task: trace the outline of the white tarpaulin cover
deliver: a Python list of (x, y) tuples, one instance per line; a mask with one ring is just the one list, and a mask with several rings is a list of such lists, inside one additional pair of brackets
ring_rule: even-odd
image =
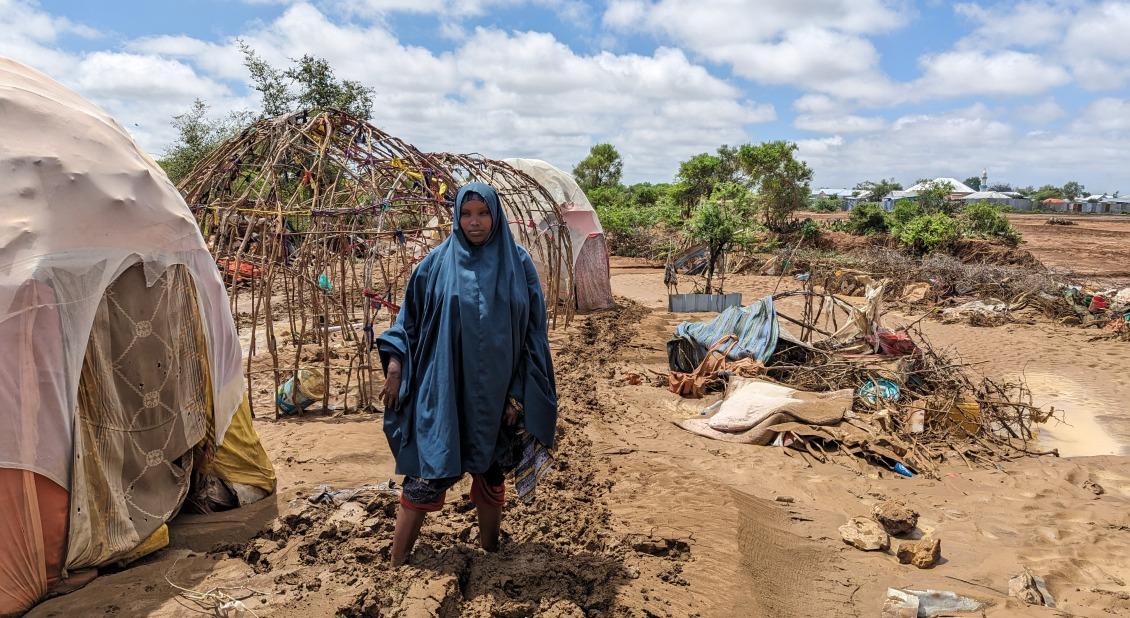
[(215, 409), (215, 436), (218, 445), (242, 399), (241, 353), (224, 286), (188, 207), (161, 169), (109, 115), (43, 74), (15, 62), (0, 58), (0, 263), (0, 346), (6, 353), (0, 361), (0, 468), (19, 468), (42, 474), (65, 488), (70, 488), (74, 421), (81, 370), (97, 310), (109, 285), (131, 265), (141, 263), (150, 286), (172, 265), (184, 264), (195, 286), (206, 338)]
[(560, 208), (562, 217), (569, 228), (571, 242), (573, 249), (574, 266), (584, 244), (591, 234), (602, 234), (603, 231), (594, 208), (583, 191), (570, 175), (542, 160), (513, 158), (502, 160), (506, 163), (530, 176), (545, 188)]
[(608, 308), (614, 305), (610, 284), (607, 244), (596, 212), (584, 192), (571, 175), (541, 160), (513, 158), (503, 161), (530, 176), (547, 190), (558, 208), (569, 231), (573, 262), (573, 280), (578, 311), (586, 311)]

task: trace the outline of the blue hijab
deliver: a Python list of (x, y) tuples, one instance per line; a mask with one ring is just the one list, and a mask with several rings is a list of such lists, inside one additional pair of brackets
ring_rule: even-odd
[[(547, 448), (553, 446), (557, 411), (557, 397), (546, 327), (546, 308), (541, 284), (529, 253), (515, 243), (495, 189), (477, 181), (461, 187), (456, 198), (452, 234), (425, 257), (410, 277), (403, 305), (395, 323), (377, 339), (381, 360), (386, 370), (390, 354), (402, 359), (399, 409), (385, 411), (384, 431), (396, 459), (396, 473), (430, 479), (446, 478), (468, 473), (484, 473), (495, 459), (508, 395), (523, 405), (523, 427)], [(492, 232), (481, 246), (472, 245), (460, 228), (460, 214), (466, 195), (473, 191), (485, 199), (492, 217)]]

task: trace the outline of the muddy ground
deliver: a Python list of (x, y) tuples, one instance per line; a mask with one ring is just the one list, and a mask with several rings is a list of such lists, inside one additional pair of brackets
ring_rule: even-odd
[[(677, 322), (696, 317), (665, 312), (661, 271), (617, 261), (612, 280), (622, 308), (588, 317), (552, 334), (562, 404), (557, 467), (539, 487), (536, 503), (507, 510), (503, 551), (491, 556), (476, 548), (474, 513), (464, 498), (469, 482), (456, 486), (441, 514), (430, 516), (411, 564), (393, 571), (387, 565), (395, 498), (371, 490), (341, 504), (317, 505), (308, 501), (324, 483), (341, 490), (388, 480), (394, 468), (376, 414), (333, 414), (257, 422), (257, 430), (277, 466), (279, 494), (245, 509), (207, 516), (183, 515), (172, 524), (172, 545), (124, 570), (105, 573), (83, 590), (40, 604), (32, 616), (198, 616), (214, 602), (185, 590), (223, 592), (244, 602), (256, 616), (877, 616), (888, 586), (949, 590), (984, 601), (987, 615), (1106, 616), (1130, 613), (1130, 407), (1125, 404), (1130, 347), (1120, 342), (1088, 342), (1088, 332), (1041, 322), (984, 328), (923, 322), (932, 341), (952, 349), (990, 375), (1025, 374), (1039, 397), (1064, 409), (1070, 426), (1050, 427), (1044, 438), (1072, 457), (1022, 459), (985, 470), (950, 464), (938, 480), (901, 477), (876, 468), (816, 462), (786, 450), (712, 441), (683, 431), (671, 422), (697, 414), (706, 402), (686, 400), (629, 376), (666, 371), (665, 343)], [(904, 499), (921, 513), (919, 529), (941, 539), (943, 560), (929, 571), (901, 564), (890, 554), (860, 552), (842, 543), (836, 528), (888, 496)], [(1007, 578), (1026, 567), (1047, 579), (1059, 609), (1026, 607), (1007, 597)], [(765, 295), (778, 283), (774, 278), (742, 276), (727, 283), (749, 299)], [(919, 316), (891, 312), (888, 321), (911, 321)]]

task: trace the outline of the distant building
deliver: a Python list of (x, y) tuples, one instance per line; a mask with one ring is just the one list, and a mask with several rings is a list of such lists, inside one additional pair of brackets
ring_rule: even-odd
[(1069, 210), (1069, 203), (1067, 200), (1059, 198), (1049, 198), (1042, 200), (1041, 205), (1046, 210), (1051, 210), (1055, 212), (1065, 212)]
[(1015, 211), (1028, 211), (1032, 210), (1032, 201), (1024, 198), (1015, 198), (1006, 193), (990, 191), (977, 191), (959, 199), (966, 204), (985, 202), (996, 205), (1005, 206)]
[(868, 190), (840, 188), (821, 188), (813, 191), (811, 195), (813, 199), (825, 199), (829, 198), (838, 200), (840, 203), (840, 209), (845, 211), (853, 209), (857, 204), (870, 198), (872, 193)]
[(951, 189), (950, 195), (951, 199), (959, 199), (965, 196), (976, 192), (976, 190), (953, 178), (943, 177), (919, 183), (907, 189), (907, 191), (919, 192), (934, 187), (944, 184), (950, 185)]

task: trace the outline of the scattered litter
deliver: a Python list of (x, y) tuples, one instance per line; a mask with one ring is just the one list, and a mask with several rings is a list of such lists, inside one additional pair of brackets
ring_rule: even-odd
[(897, 401), (900, 394), (900, 389), (898, 385), (889, 379), (881, 378), (876, 380), (872, 380), (862, 385), (857, 391), (857, 395), (872, 404), (876, 404), (879, 400), (888, 401)]
[(903, 289), (903, 293), (901, 299), (904, 302), (913, 304), (923, 302), (927, 297), (931, 291), (932, 287), (929, 283), (918, 282), (907, 285)]
[(948, 308), (942, 311), (942, 322), (949, 323), (966, 322), (973, 326), (998, 326), (1009, 322), (1009, 305), (1003, 301), (991, 298), (986, 300), (974, 300), (955, 307)]
[(323, 373), (319, 371), (307, 369), (299, 369), (296, 374), (279, 386), (276, 395), (276, 403), (282, 415), (294, 414), (306, 409), (318, 399), (322, 399), (325, 393), (325, 383)]
[(375, 484), (366, 484), (356, 488), (349, 488), (334, 490), (332, 486), (327, 484), (319, 485), (313, 494), (306, 499), (313, 504), (325, 504), (337, 506), (350, 501), (359, 501), (363, 497), (371, 497), (376, 494), (383, 494), (399, 496), (400, 490), (393, 478), (383, 482)]
[(1009, 579), (1009, 596), (1016, 598), (1027, 604), (1056, 608), (1055, 601), (1048, 590), (1044, 579), (1031, 573), (1026, 567), (1023, 572)]
[(726, 397), (720, 404), (717, 412), (708, 418), (693, 418), (675, 422), (682, 428), (703, 436), (726, 441), (763, 445), (771, 444), (779, 432), (775, 427), (783, 423), (803, 423), (820, 426), (840, 423), (851, 406), (851, 390), (843, 390), (826, 393), (815, 393), (800, 391), (786, 386), (754, 379), (734, 378)]
[(1092, 492), (1094, 495), (1099, 496), (1105, 493), (1105, 489), (1100, 485), (1089, 479), (1083, 482), (1082, 487)]
[(811, 273), (805, 272), (807, 273), (802, 273), (795, 276), (796, 280), (804, 282), (809, 280), (811, 276)]
[(970, 598), (964, 597), (948, 591), (900, 589), (888, 588), (887, 597), (882, 612), (882, 618), (930, 618), (936, 616), (950, 615), (954, 612), (975, 612), (982, 608), (984, 604)]
[(901, 475), (908, 478), (912, 478), (915, 474), (910, 470), (903, 464), (899, 462), (897, 462), (892, 466), (892, 470)]

